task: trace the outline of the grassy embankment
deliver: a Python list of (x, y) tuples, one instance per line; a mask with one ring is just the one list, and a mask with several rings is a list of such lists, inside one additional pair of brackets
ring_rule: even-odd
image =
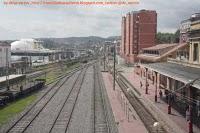
[(58, 68), (47, 73), (46, 78), (46, 84), (50, 83), (54, 81), (61, 75), (65, 74), (74, 68), (80, 66), (80, 63), (73, 63), (75, 64), (68, 65), (64, 65), (64, 64), (57, 67)]
[(31, 104), (37, 97), (37, 96), (38, 95), (35, 94), (31, 95), (22, 99), (16, 101), (8, 104), (7, 106), (1, 109), (0, 110), (0, 125), (4, 124), (5, 123), (11, 118), (25, 109), (25, 107)]

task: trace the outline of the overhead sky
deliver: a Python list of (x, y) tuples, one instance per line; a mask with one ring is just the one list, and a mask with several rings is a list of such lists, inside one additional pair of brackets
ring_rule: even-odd
[(139, 5), (119, 6), (88, 6), (84, 5), (66, 6), (62, 5), (58, 6), (24, 6), (4, 5), (1, 1), (0, 6), (0, 40), (13, 39), (27, 38), (48, 37), (61, 37), (84, 36), (99, 36), (104, 37), (120, 35), (121, 29), (121, 17), (128, 12), (136, 10), (145, 9), (156, 10), (158, 14), (158, 31), (165, 32), (175, 32), (179, 26), (181, 21), (190, 17), (190, 15), (196, 12), (200, 12), (200, 0), (140, 0)]

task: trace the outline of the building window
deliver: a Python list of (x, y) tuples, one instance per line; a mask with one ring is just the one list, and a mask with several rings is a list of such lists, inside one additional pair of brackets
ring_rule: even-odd
[(199, 54), (198, 43), (194, 43), (193, 57), (193, 61), (198, 61), (199, 59)]

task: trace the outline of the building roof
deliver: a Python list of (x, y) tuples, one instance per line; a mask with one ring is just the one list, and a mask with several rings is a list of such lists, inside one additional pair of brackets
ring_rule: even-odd
[(0, 41), (0, 46), (11, 46), (8, 42), (4, 41)]
[[(156, 63), (146, 64), (142, 64), (142, 66), (143, 66), (159, 73), (166, 76), (177, 80), (182, 82), (186, 84), (198, 78), (200, 78), (200, 68), (196, 68), (182, 65), (174, 63), (164, 62), (166, 63)], [(200, 80), (197, 80), (192, 86), (197, 88), (200, 89)]]
[[(172, 48), (168, 50), (164, 53), (161, 55), (146, 54), (144, 53), (138, 55), (137, 57), (142, 60), (144, 60), (150, 62), (158, 62), (162, 60), (164, 58), (166, 58), (171, 54), (175, 52), (179, 49), (183, 48), (183, 47), (187, 46), (187, 43), (182, 43), (184, 44), (170, 44), (171, 46), (174, 46)], [(144, 49), (147, 50), (159, 50), (167, 48), (168, 48), (170, 47), (166, 45), (169, 45), (169, 44), (161, 44), (163, 45), (157, 45), (152, 47), (146, 48)]]
[(171, 47), (177, 46), (179, 44), (175, 43), (173, 44), (159, 44), (151, 47), (145, 48), (142, 49), (144, 50), (159, 50)]

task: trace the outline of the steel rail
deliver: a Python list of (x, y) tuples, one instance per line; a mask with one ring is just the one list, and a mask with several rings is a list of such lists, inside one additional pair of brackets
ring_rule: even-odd
[(78, 95), (79, 97), (81, 87), (83, 83), (84, 79), (87, 69), (86, 69), (83, 75), (83, 78), (79, 79), (81, 80), (79, 86), (78, 92), (76, 98), (75, 97), (75, 102), (73, 106), (72, 110), (70, 114), (69, 121), (68, 121), (66, 126), (65, 133), (66, 133), (70, 123), (74, 110), (77, 103)]
[[(73, 106), (72, 112), (70, 114), (71, 117), (77, 100), (78, 96), (79, 95), (81, 86), (85, 75), (85, 71), (87, 70), (87, 66), (84, 71), (78, 76), (77, 77), (75, 81), (72, 86), (72, 88), (71, 88), (69, 93), (66, 98), (61, 108), (60, 109), (58, 114), (53, 123), (52, 127), (50, 129), (49, 133), (51, 133), (54, 127), (55, 126), (58, 119), (63, 110), (64, 106), (65, 107), (68, 100), (76, 85), (79, 84), (80, 86), (79, 91), (78, 89), (77, 96), (75, 102)], [(81, 79), (81, 75), (83, 74), (83, 76)], [(70, 122), (70, 119), (69, 120)], [(67, 129), (67, 126), (66, 127)]]

